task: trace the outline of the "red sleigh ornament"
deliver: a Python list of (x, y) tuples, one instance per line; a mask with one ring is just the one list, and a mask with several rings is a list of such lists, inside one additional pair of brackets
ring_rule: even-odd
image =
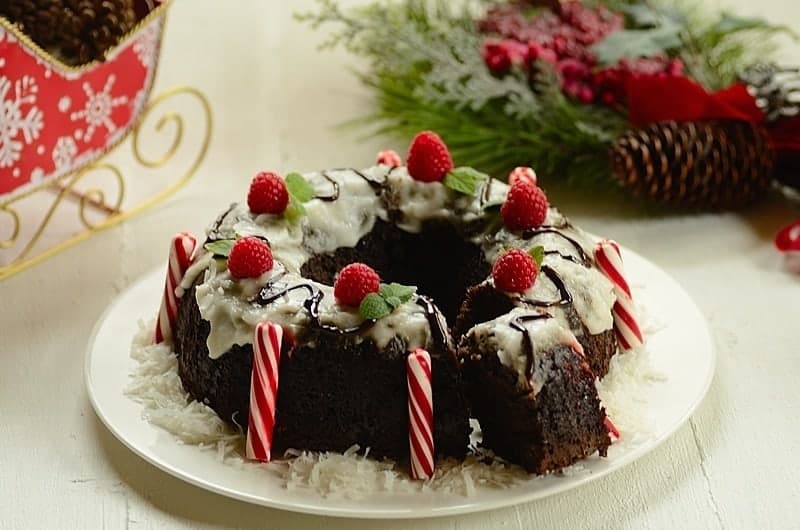
[(7, 20), (0, 18), (0, 199), (12, 198), (75, 171), (99, 158), (128, 133), (148, 101), (158, 61), (166, 6), (160, 6), (151, 12), (131, 34), (108, 53), (104, 62), (93, 62), (80, 67), (69, 67), (48, 54), (22, 34)]
[[(185, 183), (196, 172), (205, 156), (210, 140), (212, 121), (210, 105), (202, 92), (187, 86), (173, 87), (151, 97), (169, 2), (140, 1), (142, 17), (137, 26), (100, 60), (77, 67), (68, 66), (38, 46), (6, 19), (0, 16), (0, 280), (15, 273), (87, 237), (90, 233), (114, 225), (163, 199)], [(119, 167), (114, 160), (122, 150), (116, 147), (129, 137), (133, 161)], [(136, 168), (128, 178), (124, 174), (132, 162)], [(149, 131), (157, 140), (141, 139)]]

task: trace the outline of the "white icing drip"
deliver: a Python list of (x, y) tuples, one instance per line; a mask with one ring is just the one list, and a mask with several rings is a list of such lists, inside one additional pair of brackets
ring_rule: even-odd
[[(266, 273), (257, 279), (234, 280), (226, 269), (218, 269), (212, 266), (207, 273), (205, 280), (196, 290), (196, 296), (201, 316), (212, 324), (207, 343), (210, 358), (216, 359), (235, 345), (252, 344), (254, 327), (261, 321), (272, 321), (291, 331), (292, 335), (300, 335), (312, 322), (304, 303), (311, 295), (311, 290), (302, 287), (289, 291), (273, 303), (262, 305), (256, 301), (259, 292), (278, 272), (274, 270)], [(372, 339), (379, 348), (383, 348), (396, 337), (406, 342), (408, 348), (427, 347), (430, 342), (430, 331), (424, 309), (413, 300), (398, 307), (388, 316), (381, 319), (356, 336), (357, 340)], [(358, 327), (363, 321), (356, 309), (338, 305), (335, 301), (332, 288), (289, 273), (277, 280), (278, 284), (289, 286), (307, 285), (323, 294), (318, 310), (320, 323), (344, 329)]]
[(205, 271), (213, 257), (211, 253), (207, 253), (202, 256), (195, 259), (194, 263), (187, 269), (180, 283), (175, 289), (175, 293), (178, 298), (182, 297), (185, 292), (192, 286), (201, 273)]
[[(536, 312), (516, 307), (510, 312), (495, 319), (477, 325), (468, 332), (468, 336), (475, 338), (482, 351), (496, 351), (500, 362), (517, 373), (519, 382), (524, 385), (527, 378), (526, 370), (528, 359), (524, 343), (525, 337), (522, 331), (512, 328), (512, 321), (520, 317), (536, 314)], [(577, 342), (573, 334), (553, 318), (544, 318), (539, 320), (518, 321), (533, 338), (533, 377), (528, 381), (535, 395), (540, 391), (546, 381), (546, 375), (540, 370), (535, 370), (539, 363), (541, 353), (546, 352), (559, 345), (574, 346)]]
[[(573, 300), (572, 306), (590, 334), (597, 334), (613, 328), (613, 319), (611, 310), (616, 300), (611, 282), (595, 267), (586, 267), (563, 257), (568, 256), (582, 263), (581, 253), (569, 240), (555, 233), (547, 232), (539, 233), (526, 240), (516, 233), (501, 229), (493, 240), (484, 245), (484, 251), (491, 262), (496, 260), (506, 248), (513, 247), (528, 249), (542, 245), (546, 251), (559, 253), (546, 255), (543, 263), (553, 269), (563, 281)], [(567, 226), (567, 219), (555, 208), (549, 208), (544, 225), (558, 227), (559, 232), (577, 242), (591, 261), (593, 253), (593, 241), (586, 233), (577, 227)], [(522, 294), (522, 297), (541, 301), (560, 300), (560, 294), (555, 285), (545, 274), (540, 273), (533, 287)], [(556, 306), (545, 309), (551, 314), (566, 328), (571, 329), (564, 308)], [(581, 329), (572, 329), (576, 333), (581, 333)]]
[[(610, 282), (595, 269), (585, 267), (555, 255), (546, 255), (543, 264), (552, 268), (564, 282), (566, 288), (572, 296), (572, 306), (591, 335), (597, 334), (612, 328), (613, 320), (611, 309), (616, 299)], [(523, 298), (541, 301), (557, 301), (562, 297), (556, 286), (545, 274), (540, 272), (533, 287), (521, 294)], [(571, 328), (564, 306), (554, 306), (545, 309), (567, 329)], [(576, 328), (575, 333), (581, 333)]]
[[(470, 222), (483, 216), (483, 204), (500, 204), (508, 193), (509, 185), (495, 179), (478, 186), (478, 191), (474, 197), (450, 190), (440, 182), (418, 182), (409, 177), (406, 167), (399, 167), (391, 171), (387, 180), (402, 216), (397, 225), (404, 230), (415, 233), (420, 231), (424, 222), (433, 219), (444, 219), (453, 221)], [(483, 192), (488, 184), (488, 193)]]
[(410, 301), (398, 307), (387, 317), (377, 320), (367, 333), (379, 346), (388, 344), (394, 337), (399, 336), (407, 342), (407, 349), (412, 350), (416, 348), (425, 348), (429, 347), (431, 340), (430, 326), (423, 308), (414, 301)]
[(402, 217), (397, 224), (400, 228), (407, 231), (416, 233), (421, 231), (423, 222), (429, 220), (438, 218), (445, 219), (453, 215), (451, 200), (452, 193), (440, 182), (420, 182), (413, 179), (409, 176), (405, 167), (400, 167), (393, 170), (387, 178), (387, 182), (391, 188)]
[[(359, 172), (347, 169), (326, 171), (326, 175), (338, 183), (340, 196), (334, 201), (315, 199), (305, 204), (307, 214), (294, 224), (272, 215), (253, 216), (245, 203), (235, 205), (222, 219), (216, 231), (223, 238), (253, 235), (268, 238), (276, 260), (284, 265), (298, 284), (301, 266), (314, 254), (331, 252), (342, 247), (352, 247), (372, 229), (377, 219), (388, 220), (388, 214), (380, 196), (367, 180), (386, 183), (385, 195), (400, 212), (399, 228), (412, 232), (420, 231), (424, 222), (433, 219), (442, 219), (461, 224), (483, 217), (483, 205), (501, 203), (510, 188), (498, 180), (481, 186), (475, 197), (453, 192), (440, 183), (425, 183), (412, 180), (404, 167), (391, 169), (386, 166), (376, 166)], [(234, 281), (225, 269), (217, 270), (217, 264), (208, 256), (204, 262), (208, 268), (204, 282), (197, 289), (196, 294), (202, 317), (212, 324), (208, 344), (211, 357), (217, 358), (234, 344), (251, 344), (254, 325), (263, 320), (272, 320), (297, 333), (309, 325), (309, 317), (302, 304), (309, 294), (306, 290), (294, 291), (282, 299), (282, 303), (263, 306), (251, 301), (268, 279)], [(615, 300), (610, 282), (596, 270), (550, 255), (545, 262), (557, 271), (572, 294), (575, 311), (592, 335), (612, 328), (611, 308)], [(397, 335), (407, 341), (410, 348), (426, 346), (430, 340), (430, 327), (423, 308), (409, 301), (359, 335), (371, 338), (382, 348)], [(502, 228), (492, 240), (477, 239), (491, 263), (508, 246), (528, 248), (539, 244), (568, 256), (581, 257), (571, 243), (555, 234), (539, 234), (527, 241)], [(356, 311), (336, 305), (330, 287), (304, 280), (325, 293), (320, 308), (320, 322), (342, 328), (355, 327), (361, 322)], [(524, 296), (541, 300), (559, 299), (559, 293), (551, 281), (541, 274), (536, 285)], [(333, 184), (320, 172), (305, 175), (320, 197), (330, 197), (336, 192)], [(572, 227), (559, 229), (580, 244), (590, 256), (593, 243), (581, 230)], [(563, 308), (548, 308), (554, 317), (547, 326), (558, 325), (568, 334), (570, 326)], [(550, 208), (544, 224), (560, 226), (567, 222), (556, 209)], [(186, 290), (200, 271), (192, 269), (180, 286)], [(507, 356), (520, 354), (509, 350)]]
[[(362, 237), (371, 231), (378, 216), (386, 219), (386, 214), (379, 197), (366, 180), (351, 170), (329, 170), (326, 174), (338, 183), (340, 194), (336, 201), (313, 200), (305, 205), (307, 215), (303, 218), (304, 246), (314, 254), (331, 252), (341, 247), (354, 247)], [(320, 197), (334, 194), (334, 186), (319, 173), (312, 173), (305, 177), (315, 185)]]

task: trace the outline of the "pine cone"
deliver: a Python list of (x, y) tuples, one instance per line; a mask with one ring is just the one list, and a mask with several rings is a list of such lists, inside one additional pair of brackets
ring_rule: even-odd
[(0, 0), (0, 14), (19, 26), (20, 30), (27, 35), (42, 48), (49, 49), (57, 45), (62, 12), (61, 0)]
[(0, 14), (17, 24), (23, 32), (43, 48), (59, 56), (68, 64), (78, 65), (102, 58), (105, 52), (117, 44), (121, 38), (132, 29), (136, 21), (134, 0), (0, 0)]
[(611, 150), (611, 170), (623, 186), (631, 189), (635, 195), (646, 197), (662, 203), (689, 209), (732, 209), (751, 203), (763, 195), (770, 185), (775, 156), (769, 145), (765, 131), (761, 127), (742, 121), (705, 121), (701, 122), (665, 122), (653, 124), (641, 129), (629, 131), (616, 141)]
[(133, 0), (63, 0), (63, 17), (62, 36), (60, 44), (62, 54), (65, 60), (73, 64), (81, 64), (97, 59), (101, 59), (106, 51), (116, 45), (121, 38), (132, 29), (136, 19)]

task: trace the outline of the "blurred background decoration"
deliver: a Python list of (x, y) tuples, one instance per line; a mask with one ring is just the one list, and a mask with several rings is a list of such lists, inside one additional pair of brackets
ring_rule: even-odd
[(700, 2), (653, 2), (642, 0), (517, 0), (505, 2), (398, 0), (343, 10), (335, 0), (320, 0), (318, 10), (297, 16), (315, 27), (333, 25), (333, 36), (324, 46), (342, 45), (369, 64), (358, 75), (376, 96), (376, 111), (359, 122), (373, 133), (386, 133), (406, 139), (422, 128), (436, 130), (450, 147), (458, 165), (472, 165), (503, 179), (514, 166), (533, 166), (547, 187), (563, 184), (592, 193), (621, 189), (648, 204), (660, 204), (679, 211), (741, 208), (758, 200), (779, 184), (798, 185), (800, 75), (797, 69), (780, 67), (770, 63), (780, 38), (798, 39), (791, 28), (730, 13), (709, 12)]
[[(175, 87), (150, 97), (158, 64), (168, 4), (139, 0), (0, 0), (0, 280), (161, 200), (181, 186), (195, 173), (205, 157), (211, 134), (211, 110), (204, 95), (192, 87)], [(126, 174), (119, 167), (136, 167), (135, 174)]]

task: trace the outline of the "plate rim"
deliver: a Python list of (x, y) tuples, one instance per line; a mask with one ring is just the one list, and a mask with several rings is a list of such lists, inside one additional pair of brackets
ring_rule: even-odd
[[(124, 300), (126, 295), (152, 280), (152, 277), (164, 272), (161, 267), (156, 267), (145, 273), (116, 295), (97, 320), (88, 339), (84, 363), (84, 380), (88, 396), (96, 415), (115, 438), (136, 455), (165, 473), (202, 489), (240, 501), (290, 512), (341, 518), (368, 519), (374, 520), (435, 518), (481, 512), (507, 507), (549, 497), (573, 489), (578, 488), (621, 470), (648, 453), (657, 449), (687, 423), (706, 398), (716, 374), (717, 354), (711, 330), (703, 313), (683, 286), (665, 270), (645, 257), (623, 246), (623, 253), (633, 254), (648, 265), (656, 268), (676, 284), (691, 303), (701, 321), (708, 347), (708, 368), (699, 396), (669, 428), (651, 439), (649, 443), (637, 445), (616, 459), (614, 468), (586, 474), (575, 481), (569, 481), (550, 487), (543, 491), (536, 490), (490, 500), (476, 502), (465, 496), (464, 503), (435, 507), (381, 508), (377, 510), (357, 511), (350, 508), (325, 505), (325, 497), (318, 497), (323, 502), (316, 504), (300, 501), (288, 503), (240, 492), (197, 477), (193, 472), (181, 469), (139, 447), (125, 437), (108, 417), (103, 406), (97, 399), (97, 392), (93, 383), (91, 367), (96, 339), (108, 318)], [(173, 435), (147, 422), (151, 427)]]

